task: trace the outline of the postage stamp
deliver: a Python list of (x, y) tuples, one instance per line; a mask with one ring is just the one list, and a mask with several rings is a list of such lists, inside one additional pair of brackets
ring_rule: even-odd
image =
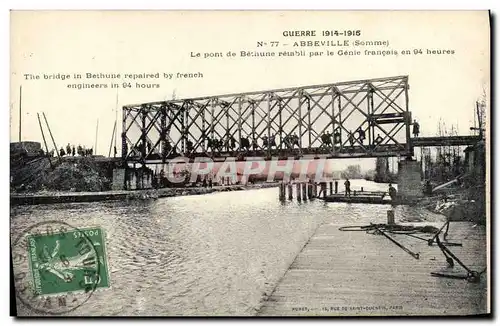
[(105, 234), (101, 228), (95, 227), (79, 229), (59, 221), (50, 221), (36, 224), (24, 232), (13, 244), (13, 259), (16, 294), (18, 299), (32, 310), (39, 312), (51, 314), (62, 314), (77, 308), (86, 302), (98, 288), (106, 288), (110, 286), (105, 245)]
[(12, 262), (11, 287), (17, 301), (10, 314), (18, 316), (265, 316), (453, 316), (492, 315), (491, 187), (492, 49), (493, 10), (313, 10), (301, 10), (10, 10), (10, 21), (9, 124), (10, 233)]

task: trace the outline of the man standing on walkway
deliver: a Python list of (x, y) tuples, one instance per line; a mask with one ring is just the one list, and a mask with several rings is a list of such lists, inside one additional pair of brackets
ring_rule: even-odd
[(344, 181), (345, 189), (345, 196), (351, 197), (350, 196), (351, 192), (350, 187), (350, 182), (348, 178), (347, 177), (345, 183)]
[(391, 185), (393, 184), (389, 184), (389, 191), (388, 191), (392, 201), (395, 201), (397, 198), (397, 190)]

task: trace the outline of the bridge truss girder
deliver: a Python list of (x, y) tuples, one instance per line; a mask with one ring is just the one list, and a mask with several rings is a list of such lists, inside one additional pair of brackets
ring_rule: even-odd
[[(411, 155), (410, 134), (411, 115), (408, 106), (408, 76), (393, 77), (364, 80), (255, 92), (183, 99), (123, 106), (122, 158), (127, 161), (143, 162), (154, 160), (166, 161), (179, 155), (191, 157), (202, 156), (217, 157), (232, 156), (243, 157), (298, 156), (306, 154), (326, 154), (331, 158)], [(297, 135), (299, 148), (285, 144), (285, 136)], [(339, 142), (334, 145), (325, 143), (322, 136), (328, 132), (332, 140), (337, 133)], [(277, 145), (272, 148), (262, 145), (262, 138), (270, 139), (274, 135)], [(248, 139), (250, 144), (257, 138), (257, 147), (242, 148), (243, 138)], [(221, 140), (222, 146), (215, 148), (209, 146), (209, 139)], [(359, 128), (364, 131), (365, 139), (360, 138)]]

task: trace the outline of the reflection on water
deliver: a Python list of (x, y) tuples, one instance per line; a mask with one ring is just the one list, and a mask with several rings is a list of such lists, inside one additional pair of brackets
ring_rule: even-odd
[[(325, 218), (335, 216), (342, 225), (385, 221), (388, 205), (325, 203), (319, 200), (302, 203), (293, 202), (279, 203), (277, 188), (246, 191), (216, 193), (199, 196), (165, 198), (154, 201), (88, 203), (27, 206), (11, 208), (11, 222), (12, 238), (17, 237), (24, 229), (37, 222), (53, 220), (61, 220), (76, 227), (101, 226), (106, 232), (111, 288), (94, 293), (90, 300), (71, 314), (79, 315), (251, 315), (255, 313), (264, 295), (270, 293), (302, 247)], [(424, 210), (410, 207), (396, 207), (396, 216), (409, 220), (438, 218)], [(366, 190), (387, 190), (387, 185), (352, 179), (351, 186), (354, 191), (362, 186)], [(18, 303), (19, 314), (27, 313), (25, 308)]]

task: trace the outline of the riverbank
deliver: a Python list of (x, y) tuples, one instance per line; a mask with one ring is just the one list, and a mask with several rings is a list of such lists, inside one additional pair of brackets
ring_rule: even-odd
[(198, 187), (188, 188), (164, 188), (158, 189), (136, 190), (105, 191), (101, 192), (61, 192), (49, 191), (30, 193), (11, 193), (10, 198), (11, 205), (31, 205), (76, 202), (95, 202), (115, 200), (141, 200), (162, 198), (169, 197), (185, 196), (209, 194), (215, 192), (238, 191), (277, 187), (279, 183), (262, 183), (258, 184), (240, 185), (216, 186), (209, 188)]
[(453, 188), (447, 189), (431, 196), (420, 199), (417, 203), (420, 207), (423, 207), (434, 213), (445, 215), (450, 221), (465, 221), (483, 225), (486, 225), (486, 218), (485, 195), (484, 187), (470, 187), (468, 188)]

